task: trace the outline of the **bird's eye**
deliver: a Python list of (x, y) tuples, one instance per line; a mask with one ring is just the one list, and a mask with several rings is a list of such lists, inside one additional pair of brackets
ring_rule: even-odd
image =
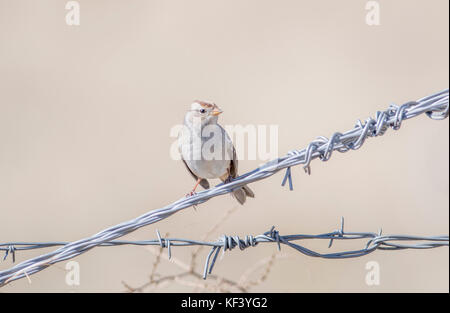
[(200, 109), (199, 112), (203, 114), (204, 113), (207, 111), (204, 109)]

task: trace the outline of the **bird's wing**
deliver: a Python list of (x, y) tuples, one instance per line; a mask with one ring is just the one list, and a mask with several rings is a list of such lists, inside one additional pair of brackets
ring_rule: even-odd
[[(231, 161), (230, 164), (230, 174), (232, 178), (236, 178), (238, 175), (238, 161), (235, 148), (234, 149), (234, 145), (232, 145), (233, 152), (233, 156)], [(242, 190), (244, 191), (246, 196), (253, 198), (255, 197), (254, 193), (247, 185), (243, 185), (245, 186), (242, 186)], [(236, 197), (241, 204), (242, 204), (245, 202), (245, 198), (243, 201)]]
[(232, 158), (230, 162), (230, 174), (232, 178), (236, 178), (238, 174), (238, 162), (235, 147), (234, 149), (234, 144), (232, 147)]
[[(228, 140), (232, 150), (232, 157), (230, 161), (229, 173), (232, 178), (236, 178), (238, 175), (238, 160), (235, 147), (234, 146), (227, 133), (226, 138), (226, 140)], [(254, 198), (255, 196), (253, 191), (246, 185), (245, 185), (241, 187), (241, 189), (234, 190), (233, 193), (234, 197), (235, 197), (241, 205), (245, 202), (246, 197), (249, 197)]]
[(230, 157), (231, 157), (229, 169), (229, 173), (232, 178), (236, 178), (238, 175), (238, 163), (237, 154), (233, 143), (231, 139), (225, 130), (219, 125), (221, 127), (225, 137), (225, 146), (227, 150), (230, 149), (231, 154)]
[[(200, 178), (194, 174), (189, 167), (186, 162), (183, 158), (182, 156), (181, 159), (186, 167), (186, 168), (188, 171), (196, 181), (197, 180)], [(200, 184), (204, 189), (209, 189), (210, 187), (209, 183), (205, 178), (201, 179)]]

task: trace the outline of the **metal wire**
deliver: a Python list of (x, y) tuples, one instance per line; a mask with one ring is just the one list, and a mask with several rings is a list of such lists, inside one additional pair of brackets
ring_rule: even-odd
[[(302, 164), (306, 173), (310, 174), (310, 162), (314, 159), (318, 158), (323, 161), (329, 160), (333, 151), (343, 152), (359, 149), (368, 137), (382, 136), (389, 127), (395, 130), (399, 129), (403, 120), (409, 119), (425, 113), (430, 118), (436, 120), (446, 119), (449, 113), (449, 90), (442, 91), (418, 100), (406, 103), (400, 106), (392, 105), (385, 111), (377, 112), (375, 119), (369, 118), (363, 123), (359, 120), (353, 129), (343, 133), (334, 133), (330, 138), (320, 137), (313, 141), (304, 149), (291, 151), (284, 156), (269, 162), (256, 169), (225, 184), (220, 184), (213, 188), (198, 193), (190, 197), (183, 198), (162, 208), (150, 211), (134, 219), (106, 229), (90, 237), (69, 243), (62, 242), (44, 243), (14, 243), (0, 244), (0, 249), (15, 257), (15, 252), (19, 250), (26, 250), (56, 246), (62, 246), (56, 250), (22, 262), (11, 268), (0, 272), (0, 286), (40, 271), (55, 263), (70, 259), (97, 246), (111, 246), (127, 244), (155, 244), (155, 241), (128, 242), (114, 240), (147, 225), (155, 223), (185, 208), (203, 203), (211, 198), (231, 192), (235, 189), (247, 184), (270, 177), (281, 170), (287, 169), (282, 185), (288, 180), (292, 191), (291, 167)], [(205, 275), (211, 271), (220, 250), (232, 249), (237, 246), (243, 249), (261, 242), (277, 242), (278, 246), (282, 244), (287, 245), (309, 256), (331, 258), (345, 258), (362, 256), (379, 249), (391, 250), (404, 249), (421, 249), (448, 246), (448, 236), (424, 237), (395, 235), (389, 236), (383, 236), (373, 233), (343, 233), (343, 225), (340, 231), (315, 236), (307, 235), (295, 235), (281, 236), (274, 229), (256, 237), (246, 237), (245, 241), (237, 237), (224, 237), (215, 243), (210, 243), (180, 239), (164, 239), (158, 234), (157, 244), (168, 247), (172, 246), (200, 244), (212, 246), (205, 265)], [(370, 238), (365, 248), (360, 250), (323, 254), (311, 250), (290, 241), (313, 238), (333, 240), (340, 239), (355, 239)], [(394, 243), (391, 241), (404, 241), (407, 240), (426, 240), (426, 243), (411, 245)]]
[[(382, 235), (381, 229), (378, 233), (370, 232), (344, 232), (344, 220), (342, 217), (341, 222), (341, 227), (337, 230), (323, 234), (313, 235), (300, 234), (281, 236), (274, 226), (268, 231), (260, 235), (241, 237), (224, 235), (216, 241), (201, 241), (188, 239), (172, 238), (163, 238), (156, 229), (157, 239), (138, 241), (125, 241), (115, 240), (98, 245), (105, 247), (113, 246), (132, 245), (144, 246), (151, 245), (167, 248), (169, 259), (171, 258), (171, 248), (179, 246), (209, 246), (211, 249), (206, 259), (204, 269), (204, 278), (211, 273), (218, 255), (220, 251), (232, 250), (236, 247), (243, 250), (249, 247), (254, 247), (261, 243), (277, 243), (279, 251), (282, 243), (308, 256), (331, 259), (353, 258), (369, 254), (377, 250), (428, 249), (445, 246), (449, 246), (449, 236), (422, 236), (400, 235)], [(322, 253), (314, 251), (294, 242), (295, 241), (311, 240), (312, 239), (329, 240), (328, 248), (331, 248), (334, 240), (348, 240), (369, 239), (362, 249), (329, 253)], [(15, 251), (24, 250), (29, 250), (67, 245), (69, 242), (51, 242), (43, 243), (35, 242), (31, 243), (23, 242), (13, 242), (0, 244), (0, 251), (5, 251), (4, 260), (11, 253), (14, 260), (14, 255)], [(399, 243), (404, 241), (421, 242), (413, 244)]]

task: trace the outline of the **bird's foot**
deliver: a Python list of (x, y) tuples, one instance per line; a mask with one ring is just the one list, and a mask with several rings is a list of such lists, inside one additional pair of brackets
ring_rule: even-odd
[(229, 176), (224, 180), (224, 184), (226, 184), (232, 182), (233, 180), (232, 176), (231, 175)]
[(186, 194), (186, 197), (190, 197), (196, 195), (197, 194), (194, 190)]

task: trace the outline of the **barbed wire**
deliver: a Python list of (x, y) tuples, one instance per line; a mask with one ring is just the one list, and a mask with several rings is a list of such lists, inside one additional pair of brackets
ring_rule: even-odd
[[(292, 235), (280, 235), (274, 226), (268, 231), (260, 235), (254, 236), (249, 235), (242, 238), (238, 236), (230, 236), (224, 235), (216, 241), (203, 241), (187, 239), (173, 238), (163, 238), (160, 234), (159, 230), (156, 229), (157, 239), (137, 241), (124, 241), (116, 240), (100, 244), (99, 246), (113, 246), (130, 245), (145, 246), (149, 245), (158, 246), (162, 248), (167, 248), (169, 261), (172, 255), (171, 248), (179, 246), (210, 246), (211, 250), (206, 258), (203, 275), (204, 279), (211, 273), (219, 253), (222, 249), (223, 253), (228, 250), (232, 250), (237, 246), (240, 250), (244, 250), (249, 247), (254, 247), (261, 243), (276, 243), (280, 251), (282, 243), (308, 256), (331, 259), (353, 258), (369, 254), (377, 250), (428, 249), (445, 246), (449, 246), (449, 235), (437, 236), (386, 235), (382, 235), (381, 229), (378, 233), (370, 232), (344, 232), (344, 219), (342, 216), (341, 221), (341, 225), (339, 229), (331, 232), (315, 235), (300, 234)], [(329, 240), (328, 248), (331, 248), (334, 240), (346, 240), (369, 239), (362, 249), (329, 253), (320, 253), (293, 242), (294, 241), (309, 240), (312, 239)], [(68, 244), (68, 242), (29, 243), (23, 242), (14, 242), (10, 243), (0, 244), (0, 251), (5, 251), (4, 260), (10, 252), (14, 258), (15, 251), (20, 250), (30, 250), (58, 246), (63, 246)], [(397, 243), (405, 241), (423, 241), (425, 242), (414, 244), (405, 244)]]
[[(150, 211), (134, 219), (106, 229), (90, 237), (68, 243), (63, 242), (43, 243), (28, 243), (0, 244), (1, 249), (15, 258), (15, 252), (19, 250), (26, 250), (56, 246), (63, 246), (53, 251), (24, 261), (9, 269), (0, 272), (0, 287), (10, 282), (36, 273), (58, 262), (73, 258), (97, 246), (120, 245), (120, 241), (113, 243), (115, 239), (130, 233), (140, 228), (157, 222), (185, 208), (203, 203), (214, 197), (229, 193), (236, 189), (253, 182), (267, 178), (284, 169), (286, 170), (282, 185), (289, 181), (289, 188), (293, 189), (291, 173), (291, 167), (302, 164), (306, 173), (311, 174), (310, 164), (312, 160), (318, 158), (323, 161), (329, 160), (333, 151), (343, 152), (359, 149), (368, 137), (382, 136), (389, 127), (395, 130), (399, 129), (403, 120), (409, 119), (425, 113), (430, 118), (436, 120), (446, 119), (449, 113), (449, 91), (447, 89), (415, 101), (408, 102), (400, 106), (392, 104), (384, 111), (377, 112), (375, 119), (369, 118), (364, 122), (358, 121), (354, 128), (344, 133), (335, 132), (329, 139), (322, 136), (313, 141), (305, 149), (289, 151), (285, 156), (268, 162), (256, 169), (238, 177), (232, 181), (198, 193), (192, 196), (182, 198), (162, 208)], [(280, 236), (276, 230), (272, 229), (263, 235), (236, 240), (231, 237), (224, 237), (222, 243), (213, 244), (205, 265), (205, 271), (211, 272), (220, 249), (231, 249), (235, 246), (244, 247), (261, 242), (277, 242), (278, 246), (285, 244), (309, 256), (334, 258), (353, 257), (361, 256), (379, 249), (404, 249), (408, 248), (419, 249), (448, 245), (448, 236), (427, 237), (405, 236), (398, 235), (385, 237), (371, 233), (346, 233), (340, 232), (321, 235), (325, 239), (344, 239), (371, 238), (367, 247), (361, 250), (327, 254), (321, 254), (291, 242), (298, 239), (316, 238), (308, 235), (298, 235)], [(162, 245), (168, 242), (168, 246), (197, 244), (201, 241), (163, 240), (159, 235), (158, 243)], [(427, 240), (427, 244), (409, 245), (392, 244), (397, 240)], [(121, 244), (131, 244), (129, 241)]]

